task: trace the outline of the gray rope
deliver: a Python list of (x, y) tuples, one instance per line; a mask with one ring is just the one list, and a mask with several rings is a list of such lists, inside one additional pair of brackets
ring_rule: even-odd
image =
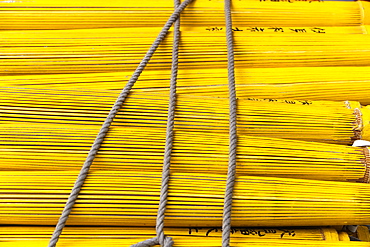
[[(157, 212), (156, 229), (157, 237), (159, 238), (159, 242), (161, 246), (168, 247), (172, 247), (174, 241), (165, 241), (169, 244), (165, 244), (164, 225), (164, 221), (167, 202), (169, 181), (170, 177), (170, 171), (171, 157), (173, 145), (173, 140), (174, 132), (173, 134), (176, 102), (176, 89), (178, 70), (178, 55), (179, 51), (180, 31), (180, 24), (179, 20), (177, 20), (174, 27), (174, 35), (172, 57), (172, 61), (169, 102), (166, 135), (166, 143), (165, 148), (163, 165), (162, 172), (162, 181), (160, 199), (159, 207)], [(177, 8), (180, 4), (180, 0), (174, 0), (175, 8)]]
[[(158, 237), (153, 237), (155, 238), (145, 240), (140, 242), (136, 244), (131, 245), (130, 247), (151, 247), (156, 245), (160, 245), (160, 243)], [(171, 237), (165, 237), (164, 241), (163, 246), (173, 246), (174, 243)]]
[(118, 97), (101, 128), (96, 138), (82, 167), (72, 190), (57, 224), (49, 243), (48, 247), (55, 247), (57, 243), (68, 218), (77, 198), (85, 180), (88, 174), (89, 169), (105, 137), (113, 120), (129, 93), (131, 89), (148, 63), (151, 58), (163, 39), (164, 39), (170, 28), (177, 19), (186, 6), (194, 0), (185, 0), (179, 7), (175, 9), (173, 13), (168, 20), (139, 65), (126, 85)]
[[(159, 207), (157, 213), (156, 227), (156, 231), (158, 243), (150, 245), (151, 246), (159, 244), (164, 247), (172, 247), (174, 243), (171, 237), (165, 236), (164, 231), (164, 223), (166, 207), (167, 203), (170, 174), (171, 157), (173, 145), (174, 133), (173, 134), (176, 102), (176, 90), (178, 70), (178, 59), (180, 36), (180, 22), (178, 18), (174, 25), (174, 34), (172, 56), (172, 65), (171, 72), (170, 91), (166, 135), (166, 140), (162, 172), (162, 182), (161, 187)], [(147, 247), (147, 240), (131, 246), (132, 247)], [(180, 0), (174, 0), (175, 9), (180, 5)]]
[(230, 0), (225, 0), (225, 8), (226, 30), (227, 45), (228, 57), (228, 74), (229, 96), (229, 158), (228, 171), (225, 194), (224, 201), (222, 233), (222, 247), (229, 247), (230, 239), (231, 221), (232, 203), (232, 199), (235, 181), (236, 167), (237, 136), (237, 103), (235, 86), (234, 63), (234, 59), (233, 36), (232, 29), (231, 6)]
[(155, 238), (145, 240), (136, 244), (131, 245), (130, 247), (150, 247), (155, 245), (159, 245), (159, 242), (157, 237), (153, 237)]

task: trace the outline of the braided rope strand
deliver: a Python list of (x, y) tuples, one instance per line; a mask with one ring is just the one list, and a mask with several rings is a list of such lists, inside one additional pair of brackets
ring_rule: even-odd
[[(162, 178), (159, 207), (157, 212), (156, 229), (158, 244), (164, 247), (172, 247), (174, 243), (171, 237), (165, 236), (164, 231), (164, 223), (166, 207), (167, 203), (170, 174), (171, 157), (173, 145), (173, 141), (174, 133), (173, 134), (176, 102), (176, 92), (178, 69), (178, 59), (180, 36), (180, 22), (178, 18), (174, 25), (174, 34), (172, 56), (172, 64), (171, 73), (170, 90), (168, 112), (167, 124), (166, 133), (166, 140), (162, 172)], [(132, 247), (144, 247), (148, 246), (146, 240), (131, 246)], [(175, 9), (180, 5), (180, 0), (174, 0)], [(153, 244), (152, 246), (157, 244)]]
[[(177, 97), (176, 96), (176, 90), (178, 70), (178, 59), (180, 36), (180, 23), (179, 19), (175, 22), (174, 29), (174, 34), (172, 56), (172, 67), (171, 72), (170, 91), (168, 111), (167, 127), (166, 132), (166, 143), (165, 147), (163, 167), (162, 172), (162, 181), (160, 199), (159, 208), (158, 208), (156, 224), (156, 230), (160, 245), (166, 247), (172, 247), (174, 241), (167, 241), (165, 245), (164, 225), (164, 221), (167, 202), (170, 173), (171, 157), (173, 145), (174, 133), (173, 134), (174, 124), (175, 110)], [(180, 4), (180, 0), (174, 0), (175, 8), (177, 8)]]
[(130, 91), (158, 47), (167, 34), (169, 29), (178, 18), (180, 14), (188, 4), (194, 0), (185, 0), (173, 13), (168, 20), (139, 65), (126, 85), (118, 97), (102, 126), (96, 138), (82, 167), (72, 190), (57, 224), (49, 243), (48, 247), (55, 247), (66, 223), (86, 178), (90, 167), (105, 137), (114, 118), (128, 95)]
[(236, 166), (237, 137), (237, 104), (235, 84), (234, 65), (234, 55), (232, 26), (231, 9), (231, 0), (225, 0), (225, 9), (226, 31), (227, 46), (228, 56), (228, 76), (229, 98), (229, 155), (228, 172), (225, 192), (224, 203), (222, 233), (222, 247), (229, 247), (230, 239), (231, 221), (232, 203), (232, 199), (235, 182)]
[(155, 238), (145, 240), (140, 242), (136, 244), (131, 245), (130, 247), (150, 247), (152, 246), (159, 245), (159, 242), (157, 237), (153, 237)]

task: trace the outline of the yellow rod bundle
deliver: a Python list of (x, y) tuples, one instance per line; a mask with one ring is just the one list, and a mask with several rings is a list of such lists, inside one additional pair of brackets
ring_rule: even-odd
[[(368, 135), (368, 131), (360, 131), (369, 125), (366, 108), (362, 108), (358, 103), (352, 102), (351, 109), (346, 102), (278, 100), (272, 99), (266, 100), (250, 99), (248, 100), (238, 100), (238, 134), (276, 138), (283, 138), (343, 144), (351, 144), (353, 139)], [(68, 125), (95, 126), (100, 127), (117, 96), (116, 92), (108, 91), (86, 91), (10, 88), (0, 88), (0, 101), (2, 113), (1, 124), (32, 123), (52, 123)], [(228, 131), (228, 98), (195, 97), (179, 95), (177, 103), (175, 121), (175, 131), (193, 131), (215, 133), (224, 133)], [(151, 127), (165, 130), (167, 118), (168, 95), (164, 94), (132, 93), (126, 101), (115, 119), (113, 126), (130, 127)]]
[[(304, 91), (317, 84), (316, 99), (325, 99), (325, 93), (339, 91), (336, 97), (340, 97), (351, 84), (342, 82), (349, 71), (360, 71), (354, 80), (366, 85), (369, 62), (370, 39), (366, 30), (366, 12), (361, 2), (282, 2), (245, 0), (236, 2), (233, 8), (237, 68), (242, 77), (238, 87), (238, 172), (233, 197), (233, 239), (230, 246), (330, 246), (362, 246), (370, 247), (368, 243), (350, 243), (347, 234), (330, 228), (293, 229), (284, 227), (370, 224), (370, 149), (345, 146), (357, 139), (370, 137), (370, 110), (357, 102), (310, 101)], [(0, 76), (0, 109), (3, 114), (0, 120), (0, 247), (42, 246), (47, 244), (51, 226), (56, 224), (81, 165), (96, 134), (117, 96), (116, 88), (125, 78), (118, 77), (134, 69), (174, 6), (165, 0), (142, 2), (115, 0), (103, 4), (100, 0), (67, 0), (62, 3), (40, 0), (0, 1), (0, 8), (3, 12), (0, 42)], [(176, 110), (175, 141), (171, 160), (172, 166), (166, 215), (166, 233), (176, 236), (176, 246), (216, 246), (220, 242), (227, 160), (228, 99), (220, 92), (225, 90), (226, 51), (224, 38), (223, 1), (199, 0), (182, 15), (182, 38), (180, 64), (183, 75)], [(167, 116), (168, 95), (167, 80), (171, 62), (172, 36), (160, 48), (151, 62), (143, 84), (136, 87), (118, 114), (101, 148), (71, 214), (66, 237), (58, 246), (119, 246), (132, 244), (144, 239), (154, 237), (162, 176), (161, 167)], [(278, 76), (285, 77), (292, 90), (275, 90), (282, 85), (274, 82)], [(251, 93), (249, 87), (259, 81), (269, 86)], [(326, 74), (330, 67), (333, 74), (341, 68), (349, 69), (320, 79), (316, 73)], [(304, 82), (297, 82), (297, 75), (302, 67), (312, 68), (301, 76)], [(59, 86), (50, 89), (50, 80), (59, 80)], [(254, 83), (245, 67), (256, 74)], [(335, 81), (336, 89), (328, 87), (328, 81)], [(5, 229), (1, 226), (10, 224), (19, 226)], [(280, 99), (275, 98), (282, 93), (287, 93)], [(367, 98), (356, 94), (353, 98)]]
[[(369, 224), (370, 210), (370, 184), (296, 179), (249, 176), (237, 176), (233, 197), (232, 223), (233, 227), (264, 226), (276, 227), (287, 226), (313, 226)], [(66, 225), (113, 226), (155, 226), (156, 217), (160, 191), (161, 173), (154, 172), (90, 171)], [(0, 171), (0, 224), (45, 225), (55, 225), (58, 219), (75, 179), (77, 171)], [(172, 173), (169, 185), (169, 194), (166, 213), (166, 227), (220, 227), (222, 220), (222, 209), (226, 175)]]
[[(370, 160), (368, 149), (340, 145), (240, 135), (238, 141), (237, 161), (238, 169), (238, 174), (328, 180), (369, 182)], [(98, 130), (98, 127), (85, 127), (76, 125), (66, 126), (59, 124), (1, 124), (0, 129), (0, 170), (57, 170), (66, 171), (79, 170), (86, 157)], [(116, 126), (111, 128), (90, 170), (149, 171), (160, 172), (162, 167), (166, 133), (164, 129), (145, 127), (134, 128)], [(185, 131), (177, 131), (174, 136), (175, 140), (171, 161), (171, 172), (211, 173), (224, 174), (227, 169), (228, 161), (228, 132), (213, 133), (193, 131), (190, 129)]]
[[(307, 240), (297, 241), (264, 240), (254, 239), (256, 240), (244, 240), (246, 241), (231, 238), (230, 247), (243, 247), (247, 246), (256, 247), (264, 247), (268, 246), (279, 247), (370, 247), (370, 242), (323, 241), (311, 241)], [(58, 243), (58, 247), (89, 247), (93, 246), (106, 247), (116, 247), (129, 246), (145, 239), (146, 238), (141, 238), (131, 237), (133, 238), (121, 239), (96, 239), (92, 240), (80, 239), (73, 239), (73, 240), (61, 238)], [(190, 243), (188, 239), (184, 239), (180, 238), (176, 240), (174, 247), (187, 247), (191, 246), (202, 247), (215, 247), (220, 245), (220, 238), (208, 237), (206, 238), (191, 238)], [(47, 246), (49, 240), (25, 240), (12, 240), (0, 242), (0, 247), (34, 247)], [(155, 237), (155, 234), (151, 235)]]
[[(257, 239), (264, 240), (299, 241), (303, 240), (320, 241), (349, 241), (349, 237), (347, 233), (343, 232), (339, 232), (333, 228), (324, 227), (322, 228), (231, 228), (231, 235), (234, 240), (247, 243), (247, 241)], [(116, 240), (140, 238), (145, 239), (151, 238), (155, 236), (154, 228), (148, 227), (77, 227), (69, 226), (64, 228), (63, 232), (62, 239), (73, 240), (92, 240), (109, 239)], [(53, 227), (17, 226), (0, 226), (0, 241), (28, 240), (42, 240), (50, 238), (53, 231)], [(165, 232), (174, 238), (175, 242), (180, 239), (189, 241), (189, 246), (193, 246), (191, 242), (195, 239), (204, 239), (205, 242), (210, 238), (220, 237), (222, 232), (221, 228), (165, 228)]]
[[(143, 36), (144, 30), (139, 31), (134, 29), (118, 28), (114, 29), (55, 30), (45, 31), (10, 31), (2, 32), (0, 42), (2, 58), (0, 65), (0, 75), (76, 73), (133, 71), (154, 39), (157, 32), (148, 32)], [(317, 33), (313, 34), (305, 33), (299, 33), (292, 35), (283, 33), (279, 34), (268, 34), (264, 35), (246, 32), (235, 32), (235, 62), (237, 68), (246, 67), (252, 68), (293, 67), (370, 66), (370, 56), (367, 52), (370, 48), (370, 36), (359, 34), (350, 35)], [(179, 69), (226, 69), (227, 59), (224, 32), (182, 32), (179, 59)], [(149, 70), (170, 70), (172, 46), (171, 34), (164, 42), (153, 57), (147, 68)]]
[[(237, 97), (270, 98), (310, 100), (351, 100), (358, 101), (365, 105), (370, 104), (368, 93), (370, 89), (370, 67), (298, 67), (276, 68), (246, 68), (240, 67), (235, 70), (236, 77)], [(123, 82), (132, 72), (109, 72), (107, 73), (65, 74), (37, 75), (26, 75), (4, 76), (0, 77), (0, 86), (7, 87), (47, 88), (59, 89), (94, 90), (121, 90)], [(185, 69), (179, 70), (177, 85), (177, 94), (212, 96), (217, 97), (227, 97), (227, 71), (223, 69), (209, 69)], [(170, 75), (169, 71), (161, 70), (152, 70), (143, 72), (133, 90), (138, 91), (168, 92), (168, 85), (165, 81), (169, 81)]]
[[(173, 10), (173, 2), (164, 0), (148, 1), (120, 0), (103, 2), (99, 0), (74, 0), (58, 1), (36, 0), (14, 0), (0, 2), (0, 9), (2, 13), (0, 18), (2, 30), (47, 29), (105, 28), (114, 27), (159, 27), (163, 25)], [(287, 1), (283, 2), (261, 1), (233, 1), (233, 25), (241, 27), (253, 27), (257, 26), (278, 27), (288, 26), (293, 23), (298, 26), (318, 27), (335, 26), (361, 26), (364, 18), (359, 4), (355, 1), (346, 2), (336, 1)], [(223, 2), (215, 0), (197, 0), (186, 9), (181, 16), (181, 27), (202, 26), (224, 26)]]

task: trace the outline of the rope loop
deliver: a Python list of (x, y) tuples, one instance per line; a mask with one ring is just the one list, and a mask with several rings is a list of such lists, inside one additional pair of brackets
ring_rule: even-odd
[[(185, 8), (188, 5), (195, 0), (184, 0), (174, 11), (151, 46), (120, 94), (117, 99), (104, 122), (96, 138), (82, 167), (59, 219), (52, 236), (47, 247), (55, 247), (64, 228), (75, 203), (81, 190), (90, 168), (103, 142), (116, 115), (136, 82), (150, 60), (162, 41), (163, 41), (172, 25), (176, 22), (180, 14)], [(167, 244), (168, 246), (172, 246), (173, 242), (164, 237), (163, 230), (162, 228), (163, 244)], [(160, 197), (167, 198), (167, 188), (160, 190), (166, 195)], [(167, 199), (162, 203), (165, 204)]]
[(159, 242), (158, 237), (156, 237), (149, 239), (143, 241), (136, 244), (131, 245), (130, 247), (151, 247), (156, 245), (160, 245), (164, 247), (172, 247), (174, 243), (174, 242), (171, 237), (169, 237), (165, 236), (164, 240), (161, 244), (160, 241)]

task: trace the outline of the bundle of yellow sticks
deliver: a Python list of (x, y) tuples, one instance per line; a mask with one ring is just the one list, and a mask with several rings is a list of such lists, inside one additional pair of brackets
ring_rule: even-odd
[[(175, 27), (171, 28), (119, 109), (94, 160), (57, 244), (52, 246), (49, 242), (78, 175), (105, 120), (118, 96), (174, 10), (174, 2), (167, 0), (114, 0), (110, 1), (94, 0), (2, 0), (0, 4), (0, 234), (0, 247), (81, 247), (136, 246), (137, 242), (158, 237), (157, 213), (163, 195), (162, 170), (167, 143), (168, 113)], [(237, 127), (236, 174), (233, 192), (229, 246), (318, 247), (370, 247), (370, 148), (370, 59), (370, 1), (262, 0), (231, 0), (231, 6), (235, 67), (235, 83), (237, 102)], [(176, 101), (174, 113), (173, 143), (163, 232), (172, 238), (175, 246), (213, 247), (220, 246), (224, 231), (222, 222), (229, 157), (229, 133), (228, 50), (226, 39), (224, 0), (194, 0), (179, 14), (180, 32)]]

